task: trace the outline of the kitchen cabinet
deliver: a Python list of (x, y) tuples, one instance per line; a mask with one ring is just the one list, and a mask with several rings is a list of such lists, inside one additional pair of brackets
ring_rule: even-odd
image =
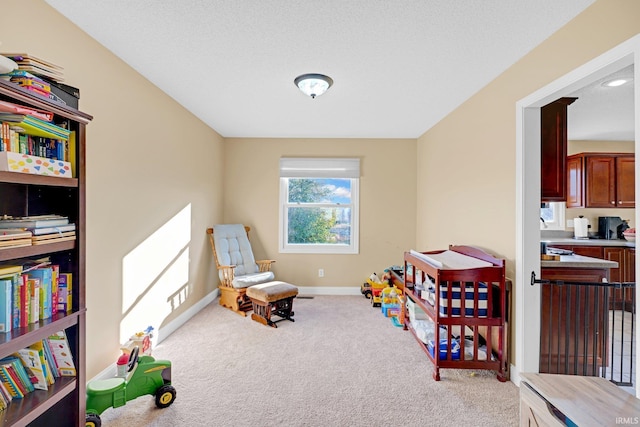
[[(618, 262), (619, 266), (617, 269), (611, 269), (610, 282), (635, 282), (635, 248), (605, 248), (604, 253), (606, 259)], [(633, 296), (635, 291), (634, 287), (628, 287), (623, 289), (615, 289), (610, 297), (610, 309), (622, 310), (630, 312), (634, 310), (634, 300)]]
[(563, 97), (541, 108), (541, 202), (552, 202), (565, 201), (567, 196), (566, 173), (567, 147), (567, 107), (578, 98)]
[[(635, 248), (620, 246), (600, 246), (568, 245), (550, 244), (549, 246), (561, 249), (572, 250), (575, 254), (617, 262), (619, 267), (609, 269), (609, 276), (608, 280), (611, 282), (635, 282)], [(610, 296), (610, 309), (631, 311), (634, 306), (633, 299), (634, 288), (628, 288), (624, 289), (615, 289)]]
[(567, 157), (567, 208), (579, 207), (590, 208), (635, 208), (635, 155), (631, 153), (581, 153)]

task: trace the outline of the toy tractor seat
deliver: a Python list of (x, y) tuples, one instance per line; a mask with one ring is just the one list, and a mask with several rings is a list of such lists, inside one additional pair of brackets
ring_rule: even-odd
[(111, 401), (110, 406), (115, 407), (123, 406), (126, 402), (125, 382), (125, 378), (117, 377), (92, 381), (87, 385), (86, 393), (88, 397), (98, 399), (102, 396), (108, 396), (107, 400)]

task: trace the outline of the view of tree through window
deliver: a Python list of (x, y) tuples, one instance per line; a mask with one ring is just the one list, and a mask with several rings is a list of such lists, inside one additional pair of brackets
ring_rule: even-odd
[(287, 239), (289, 244), (350, 244), (351, 234), (351, 179), (315, 178), (288, 178), (288, 193), (287, 201), (288, 231)]

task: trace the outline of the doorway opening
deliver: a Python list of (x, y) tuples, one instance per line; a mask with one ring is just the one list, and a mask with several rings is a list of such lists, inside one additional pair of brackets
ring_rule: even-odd
[[(516, 281), (518, 285), (515, 304), (517, 317), (515, 342), (516, 348), (516, 369), (512, 369), (511, 379), (518, 385), (520, 380), (520, 372), (538, 372), (540, 347), (540, 289), (530, 285), (532, 271), (540, 278), (540, 184), (541, 180), (540, 169), (541, 154), (540, 137), (540, 108), (554, 100), (567, 95), (604, 77), (631, 65), (640, 63), (640, 34), (639, 34), (542, 88), (516, 103)], [(640, 90), (637, 83), (640, 78), (640, 68), (634, 66), (634, 103), (636, 107), (640, 106)], [(635, 119), (635, 146), (636, 160), (640, 151), (640, 143), (637, 138), (640, 133), (640, 121)], [(640, 188), (640, 171), (636, 168), (635, 181), (636, 188)], [(636, 312), (640, 312), (640, 298), (636, 289)], [(636, 370), (636, 396), (640, 396), (638, 384), (640, 376)], [(636, 328), (636, 343), (640, 337), (640, 328)], [(640, 361), (640, 357), (636, 356), (635, 367)], [(636, 212), (635, 222), (637, 225), (639, 216)], [(636, 259), (636, 272), (640, 263)]]

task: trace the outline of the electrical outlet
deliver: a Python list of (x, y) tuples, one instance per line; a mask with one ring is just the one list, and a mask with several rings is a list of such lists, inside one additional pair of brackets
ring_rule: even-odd
[(574, 223), (573, 219), (569, 219), (565, 222), (567, 223), (567, 227), (572, 228), (574, 227)]
[(324, 277), (324, 268), (323, 270), (322, 268), (318, 270), (318, 277), (322, 277), (320, 278)]

